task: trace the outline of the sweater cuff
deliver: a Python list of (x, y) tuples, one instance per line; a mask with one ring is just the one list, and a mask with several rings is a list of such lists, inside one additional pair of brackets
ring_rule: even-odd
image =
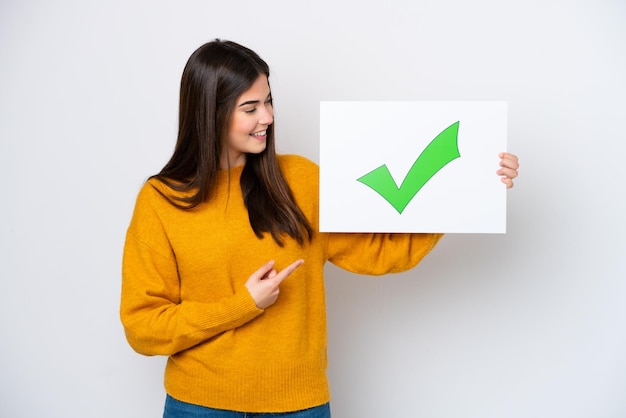
[(220, 302), (221, 308), (215, 309), (215, 305), (209, 307), (206, 303), (194, 302), (185, 302), (192, 305), (191, 310), (196, 312), (191, 317), (196, 318), (195, 323), (195, 327), (202, 329), (213, 335), (225, 331), (236, 328), (246, 323), (262, 314), (264, 310), (257, 307), (252, 297), (248, 291), (244, 289), (229, 298), (227, 298)]

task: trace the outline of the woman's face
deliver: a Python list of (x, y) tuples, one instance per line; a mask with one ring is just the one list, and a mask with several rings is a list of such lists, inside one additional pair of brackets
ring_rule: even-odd
[(257, 154), (265, 150), (267, 137), (266, 130), (273, 122), (273, 109), (271, 93), (266, 75), (260, 75), (250, 88), (237, 99), (230, 122), (220, 162), (221, 169), (245, 164), (247, 152)]

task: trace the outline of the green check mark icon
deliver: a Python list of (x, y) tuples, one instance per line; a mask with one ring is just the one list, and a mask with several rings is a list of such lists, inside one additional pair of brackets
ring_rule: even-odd
[(399, 187), (393, 178), (385, 164), (364, 175), (356, 180), (374, 190), (388, 202), (401, 214), (409, 203), (419, 191), (436, 173), (453, 160), (460, 157), (458, 146), (458, 136), (459, 122), (457, 121), (445, 129), (432, 140), (413, 164)]

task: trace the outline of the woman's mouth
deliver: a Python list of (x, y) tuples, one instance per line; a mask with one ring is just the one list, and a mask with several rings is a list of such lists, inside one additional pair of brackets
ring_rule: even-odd
[(258, 140), (262, 140), (266, 139), (266, 135), (267, 131), (265, 130), (261, 131), (259, 131), (251, 134), (251, 136)]

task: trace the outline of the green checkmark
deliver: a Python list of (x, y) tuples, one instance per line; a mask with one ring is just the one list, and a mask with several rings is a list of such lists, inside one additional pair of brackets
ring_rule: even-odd
[(458, 138), (459, 120), (438, 134), (424, 150), (413, 164), (399, 188), (385, 164), (364, 175), (356, 180), (374, 190), (386, 200), (401, 214), (408, 204), (424, 185), (441, 169), (450, 162), (460, 157), (458, 146)]

